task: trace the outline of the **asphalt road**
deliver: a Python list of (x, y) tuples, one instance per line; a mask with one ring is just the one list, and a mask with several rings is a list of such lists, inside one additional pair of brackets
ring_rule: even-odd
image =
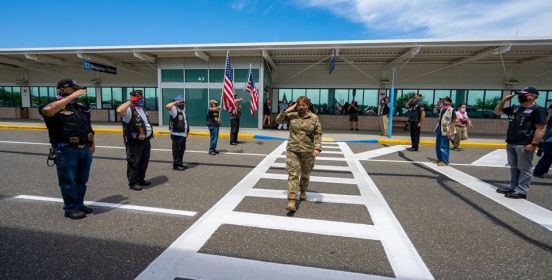
[[(408, 265), (408, 260), (391, 258), (393, 244), (388, 243), (398, 231), (404, 231), (401, 241), (410, 244), (431, 278), (440, 279), (550, 279), (552, 272), (552, 231), (487, 195), (464, 186), (468, 181), (451, 179), (428, 165), (435, 157), (433, 147), (422, 147), (419, 152), (400, 151), (355, 161), (346, 154), (322, 154), (332, 160), (318, 161), (317, 165), (350, 167), (352, 171), (315, 170), (312, 175), (323, 177), (321, 181), (312, 181), (309, 187), (311, 201), (301, 202), (294, 216), (284, 210), (286, 181), (268, 174), (287, 174), (283, 168), (270, 166), (270, 155), (282, 142), (247, 140), (237, 146), (228, 145), (228, 139), (219, 139), (219, 156), (207, 155), (208, 137), (189, 137), (185, 161), (189, 168), (182, 172), (172, 170), (170, 137), (159, 136), (152, 141), (153, 150), (147, 176), (154, 184), (138, 193), (127, 187), (125, 155), (121, 135), (99, 134), (86, 200), (118, 204), (197, 212), (193, 217), (148, 211), (94, 206), (94, 213), (81, 220), (63, 218), (62, 203), (15, 198), (20, 195), (60, 198), (55, 169), (46, 166), (47, 138), (46, 131), (0, 130), (0, 279), (133, 279), (152, 268), (151, 264), (159, 257), (160, 269), (174, 272), (168, 279), (238, 279), (253, 279), (263, 271), (240, 269), (265, 264), (293, 265), (269, 267), (278, 273), (291, 273), (290, 280), (304, 271), (304, 279), (313, 279), (318, 274), (332, 280), (336, 275), (398, 277)], [(496, 187), (505, 187), (509, 180), (509, 168), (497, 166), (476, 166), (469, 164), (495, 150), (471, 148), (451, 153), (451, 168)], [(527, 199), (531, 206), (552, 214), (552, 175), (535, 179)], [(189, 245), (214, 220), (220, 221), (199, 243), (197, 251), (170, 251), (178, 244)], [(200, 262), (191, 256), (225, 256), (235, 269), (229, 271), (208, 261)], [(354, 143), (345, 145), (357, 154), (387, 148), (383, 145)], [(347, 228), (359, 226), (376, 230), (372, 238), (354, 237), (359, 233)], [(352, 202), (316, 200), (317, 195), (331, 195)], [(250, 219), (245, 221), (224, 222), (232, 212)], [(381, 196), (368, 192), (365, 184), (371, 180)], [(398, 228), (380, 227), (382, 221), (396, 221)], [(383, 201), (392, 215), (373, 206)], [(163, 262), (168, 251), (180, 257)], [(285, 230), (288, 222), (295, 225), (296, 230)], [(262, 176), (249, 185), (246, 178)], [(286, 163), (284, 158), (274, 158), (274, 163)], [(322, 230), (310, 227), (321, 222)], [(211, 267), (207, 275), (201, 266)], [(351, 167), (357, 161), (361, 170)], [(358, 185), (351, 184), (349, 180), (358, 180)], [(328, 148), (323, 151), (345, 151)], [(311, 271), (312, 266), (323, 270)], [(335, 182), (323, 178), (335, 178)], [(246, 260), (263, 261), (251, 263)]]

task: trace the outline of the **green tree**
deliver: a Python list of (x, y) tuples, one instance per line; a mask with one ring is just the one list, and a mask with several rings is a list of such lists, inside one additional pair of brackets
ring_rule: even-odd
[[(395, 105), (394, 108), (394, 115), (402, 116), (408, 112), (409, 108), (406, 108), (406, 104), (409, 100), (413, 98), (413, 96), (417, 93), (413, 92), (408, 92), (410, 93), (404, 93), (400, 98), (396, 99)], [(426, 111), (429, 110), (427, 109), (432, 110), (429, 103), (426, 102), (422, 95), (421, 101)]]

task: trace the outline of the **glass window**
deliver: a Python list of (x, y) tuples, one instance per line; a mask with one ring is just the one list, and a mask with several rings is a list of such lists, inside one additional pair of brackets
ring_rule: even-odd
[(82, 98), (82, 102), (88, 103), (90, 108), (95, 108), (97, 107), (96, 96), (96, 88), (94, 87), (91, 87), (87, 88), (87, 93), (84, 97), (80, 97)]
[(21, 87), (12, 87), (12, 101), (11, 106), (14, 107), (20, 107), (22, 106), (21, 99)]
[[(451, 90), (435, 90), (434, 99), (432, 100), (427, 100), (432, 102), (431, 105), (433, 106), (438, 103), (438, 100), (445, 97), (451, 97), (451, 99), (455, 98), (451, 96)], [(452, 103), (455, 104), (453, 100)]]
[(468, 92), (467, 111), (470, 117), (482, 117), (482, 112), (484, 108), (484, 91), (482, 90), (469, 90)]
[(188, 83), (207, 83), (208, 81), (208, 70), (206, 69), (186, 69), (185, 72), (185, 81)]
[(310, 100), (316, 111), (318, 112), (318, 109), (320, 105), (320, 90), (318, 89), (307, 89), (306, 91), (306, 95)]
[(38, 87), (32, 87), (30, 88), (31, 98), (31, 107), (39, 107), (39, 92)]
[(0, 87), (0, 107), (11, 107), (11, 87)]
[(368, 112), (375, 114), (377, 113), (378, 99), (378, 90), (376, 89), (363, 89), (365, 90), (360, 90), (358, 91), (362, 91), (362, 99), (358, 100), (362, 100), (359, 104), (360, 111), (364, 113), (362, 114), (367, 114)]
[(39, 106), (43, 106), (49, 103), (48, 87), (39, 87)]
[(297, 98), (301, 96), (305, 96), (306, 94), (306, 89), (293, 89), (293, 92), (292, 101), (295, 101), (296, 103)]
[[(243, 82), (243, 83), (247, 82), (248, 79), (249, 69), (234, 69), (234, 82)], [(259, 82), (259, 69), (252, 69), (254, 81), (257, 83)]]
[(222, 83), (224, 80), (224, 69), (210, 69), (209, 72), (209, 82), (212, 83)]
[(467, 90), (452, 90), (452, 94), (451, 97), (453, 102), (456, 106), (460, 106), (462, 104), (466, 103), (467, 99)]
[(161, 72), (161, 78), (162, 82), (184, 82), (184, 70), (182, 69), (162, 69)]
[(157, 88), (145, 88), (144, 92), (145, 96), (145, 104), (146, 110), (158, 110), (157, 90)]
[(339, 104), (339, 105), (343, 106), (344, 104), (349, 102), (349, 90), (347, 89), (335, 89), (335, 98)]
[(539, 95), (536, 101), (537, 105), (542, 106), (546, 106), (547, 98), (547, 92), (545, 91), (539, 91)]
[(330, 108), (331, 104), (329, 104), (329, 90), (327, 89), (320, 89), (320, 100), (319, 113), (322, 114), (329, 114), (330, 112)]
[(111, 92), (112, 94), (112, 89), (108, 87), (103, 87), (101, 88), (102, 102), (102, 108), (107, 109), (111, 109), (113, 108), (112, 103), (112, 99)]
[(288, 102), (291, 101), (292, 101), (292, 90), (290, 89), (279, 89), (278, 94), (278, 101), (282, 101), (285, 97)]
[(502, 100), (502, 91), (500, 90), (486, 90), (485, 93), (485, 101), (484, 101), (482, 117), (485, 118), (496, 118), (497, 116), (493, 113), (494, 109), (498, 103)]
[(116, 108), (123, 103), (123, 94), (122, 88), (118, 87), (114, 87), (113, 89), (112, 87), (112, 104), (113, 108)]

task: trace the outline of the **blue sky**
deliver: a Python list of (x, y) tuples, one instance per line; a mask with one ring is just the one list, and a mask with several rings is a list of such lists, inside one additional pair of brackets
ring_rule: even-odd
[(239, 0), (223, 1), (201, 0), (159, 0), (155, 1), (135, 0), (55, 1), (51, 0), (23, 1), (3, 1), (0, 5), (0, 48), (130, 45), (204, 43), (274, 42), (293, 41), (389, 39), (474, 38), (552, 36), (549, 19), (552, 15), (552, 0), (466, 0), (462, 1), (402, 0)]

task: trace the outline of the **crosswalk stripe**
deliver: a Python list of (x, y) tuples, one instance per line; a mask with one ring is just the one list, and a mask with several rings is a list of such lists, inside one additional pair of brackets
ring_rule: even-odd
[[(318, 156), (317, 158), (316, 156), (316, 161), (346, 161), (348, 160), (344, 158), (334, 157), (326, 157)], [(281, 155), (277, 157), (280, 158), (286, 158), (286, 156), (285, 155)]]
[(360, 224), (321, 220), (300, 218), (293, 218), (270, 215), (258, 214), (239, 212), (232, 212), (227, 215), (223, 222), (227, 224), (262, 228), (318, 234), (345, 237), (366, 239), (375, 240), (379, 240), (379, 235), (375, 227), (371, 225)]
[(481, 157), (477, 160), (476, 160), (471, 163), (472, 165), (485, 166), (506, 166), (507, 164), (507, 154), (505, 149), (497, 149)]
[[(323, 203), (321, 202), (330, 203), (336, 203), (362, 205), (365, 203), (360, 196), (350, 195), (343, 195), (322, 193), (312, 192), (307, 192), (307, 201), (314, 202)], [(287, 191), (285, 190), (262, 189), (258, 188), (253, 188), (245, 195), (253, 197), (273, 198), (282, 199), (287, 199)]]
[[(350, 172), (350, 170), (348, 167), (344, 166), (335, 166), (319, 165), (315, 165), (314, 168), (314, 170), (330, 171), (337, 171), (346, 172)], [(284, 163), (273, 163), (271, 166), (271, 167), (276, 168), (286, 168), (286, 164)]]
[(368, 151), (362, 153), (358, 153), (354, 156), (357, 158), (361, 160), (365, 160), (378, 157), (389, 154), (404, 150), (409, 146), (401, 145), (397, 145), (395, 146), (391, 146)]
[(502, 194), (496, 193), (496, 187), (458, 170), (448, 166), (439, 167), (431, 163), (424, 163), (424, 165), (475, 191), (484, 196), (530, 220), (552, 231), (552, 211), (546, 209), (530, 202), (524, 199), (511, 199), (507, 198)]
[[(311, 176), (310, 177), (310, 181), (313, 182), (338, 183), (336, 184), (349, 184), (353, 185), (357, 184), (357, 180), (355, 179), (343, 178), (333, 177)], [(266, 173), (261, 175), (262, 178), (272, 179), (287, 180), (288, 180), (288, 175), (284, 174), (268, 173)]]
[[(96, 206), (98, 207), (115, 208), (140, 211), (149, 212), (169, 214), (175, 215), (186, 216), (190, 216), (192, 217), (196, 215), (196, 212), (171, 209), (152, 207), (141, 206), (124, 204), (120, 204), (103, 202), (93, 201), (84, 201), (84, 204), (92, 207)], [(63, 201), (61, 198), (45, 197), (41, 196), (23, 195), (19, 195), (12, 198), (21, 199), (52, 202), (63, 203)]]

